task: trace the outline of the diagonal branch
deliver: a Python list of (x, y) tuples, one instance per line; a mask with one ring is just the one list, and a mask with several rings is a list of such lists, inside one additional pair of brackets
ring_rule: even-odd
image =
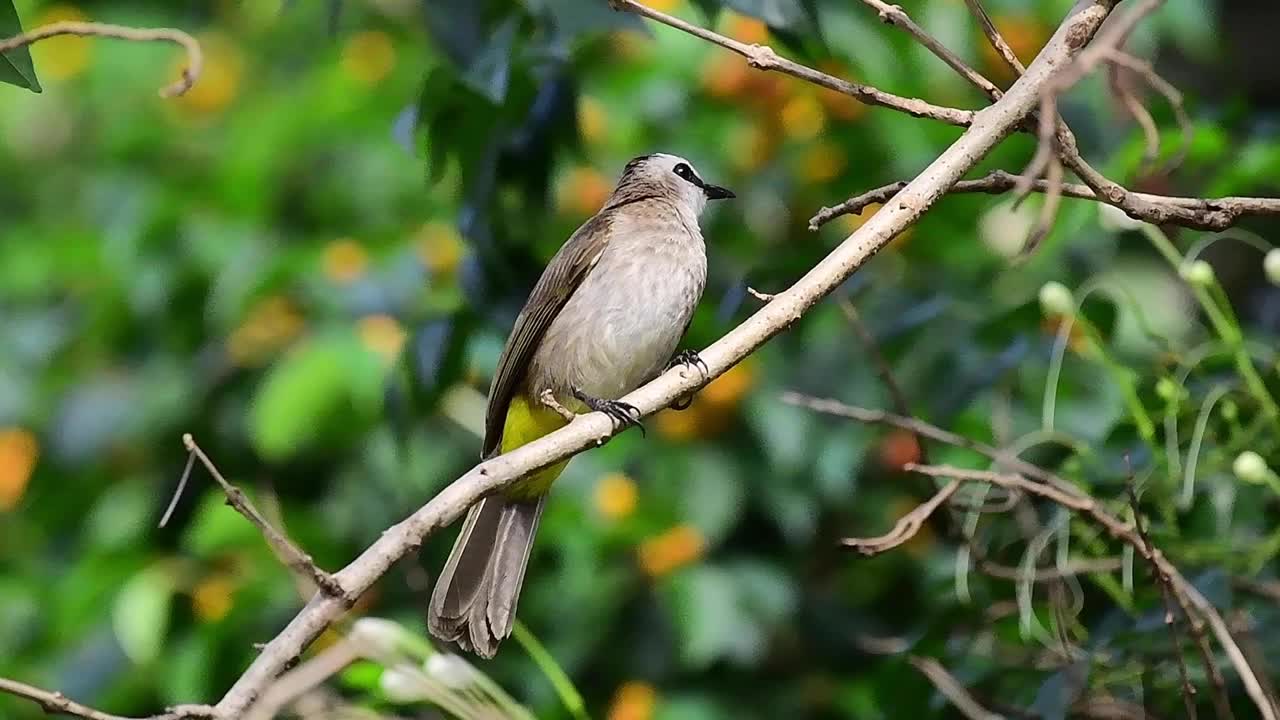
[(990, 16), (982, 5), (980, 0), (965, 0), (966, 4), (981, 26), (985, 36), (1003, 60), (1013, 71), (1016, 77), (1025, 73), (1025, 68), (1008, 43), (995, 26)]
[[(1027, 71), (997, 103), (972, 115), (972, 124), (962, 135), (889, 203), (787, 290), (781, 292), (738, 327), (700, 353), (708, 368), (705, 378), (672, 370), (621, 399), (649, 415), (721, 374), (795, 322), (931, 207), (948, 189), (1021, 124), (1037, 104), (1040, 93), (1060, 67), (1084, 47), (1111, 10), (1116, 0), (1094, 0), (1084, 3), (1065, 20)], [(613, 435), (612, 424), (601, 412), (580, 416), (564, 428), (506, 454), (482, 462), (436, 495), (429, 503), (383, 534), (334, 578), (353, 598), (367, 591), (396, 561), (418, 548), (426, 536), (457, 519), (476, 500), (532, 472), (606, 441)], [(240, 717), (262, 692), (319, 634), (348, 609), (342, 598), (318, 593), (262, 651), (217, 705), (221, 717)], [(623, 8), (644, 8), (629, 0), (618, 0)]]
[[(226, 495), (228, 503), (260, 531), (279, 560), (296, 575), (307, 578), (324, 593), (339, 598), (347, 597), (342, 587), (331, 575), (318, 567), (310, 556), (297, 547), (291, 540), (267, 521), (240, 489), (229, 483), (189, 433), (183, 435), (183, 443), (192, 457), (199, 460)], [(349, 602), (354, 603), (354, 598), (348, 598)]]
[(993, 100), (997, 100), (1003, 95), (1000, 89), (913, 21), (910, 17), (900, 6), (887, 4), (881, 0), (861, 0), (876, 11), (883, 22), (902, 28), (911, 35), (923, 46), (954, 70), (968, 82)]
[(59, 21), (33, 29), (25, 33), (0, 41), (0, 53), (32, 44), (41, 40), (62, 35), (107, 37), (135, 42), (170, 42), (183, 47), (187, 55), (187, 65), (183, 70), (180, 79), (160, 90), (161, 97), (169, 97), (181, 95), (188, 91), (200, 76), (203, 66), (203, 55), (199, 44), (189, 33), (173, 28), (140, 28), (92, 22)]

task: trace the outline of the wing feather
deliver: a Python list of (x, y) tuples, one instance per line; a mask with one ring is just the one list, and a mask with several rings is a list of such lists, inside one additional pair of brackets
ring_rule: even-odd
[(483, 457), (491, 457), (499, 448), (508, 407), (525, 376), (532, 357), (550, 324), (598, 260), (609, 238), (615, 208), (608, 208), (589, 219), (569, 238), (548, 264), (517, 318), (501, 355), (490, 390), (486, 415)]

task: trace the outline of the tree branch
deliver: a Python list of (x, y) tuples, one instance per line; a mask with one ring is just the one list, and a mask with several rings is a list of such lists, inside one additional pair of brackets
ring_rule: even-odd
[[(60, 692), (52, 692), (9, 679), (0, 678), (0, 691), (35, 702), (47, 713), (68, 715), (89, 720), (135, 720), (132, 718), (106, 713), (89, 707), (68, 698)], [(196, 720), (217, 718), (216, 710), (212, 707), (199, 705), (184, 705), (170, 708), (164, 713), (147, 717), (138, 720)]]
[(245, 494), (226, 479), (194, 440), (191, 434), (183, 434), (183, 442), (189, 453), (201, 462), (226, 495), (228, 503), (260, 531), (280, 561), (297, 575), (308, 579), (325, 594), (344, 599), (350, 604), (354, 604), (355, 597), (348, 598), (341, 585), (328, 573), (318, 567), (310, 556), (297, 547), (285, 534), (273, 527), (248, 499)]
[[(1229, 197), (1207, 198), (1169, 196), (1125, 191), (1143, 203), (1136, 218), (1152, 224), (1163, 224), (1175, 221), (1169, 212), (1169, 208), (1178, 208), (1194, 219), (1185, 226), (1207, 230), (1221, 230), (1230, 228), (1243, 216), (1280, 216), (1280, 198)], [(886, 203), (905, 185), (905, 181), (898, 181), (857, 195), (835, 206), (822, 208), (809, 221), (809, 230), (814, 230), (837, 217), (848, 214), (858, 214), (869, 205)], [(949, 193), (975, 193), (1000, 194), (1013, 191), (1024, 177), (1001, 170), (996, 170), (981, 178), (959, 181), (949, 189)], [(1111, 203), (1085, 184), (1063, 183), (1059, 188), (1064, 197)], [(1029, 190), (1036, 192), (1048, 192), (1051, 183), (1043, 178), (1029, 181)]]
[(956, 126), (967, 127), (974, 121), (975, 112), (935, 105), (919, 99), (907, 98), (883, 91), (871, 86), (851, 82), (835, 77), (780, 56), (768, 46), (743, 43), (646, 6), (634, 0), (609, 0), (610, 5), (616, 10), (642, 16), (697, 37), (741, 55), (752, 67), (767, 71), (776, 71), (852, 97), (866, 104), (886, 107), (920, 118), (928, 118)]
[[(710, 371), (703, 377), (672, 370), (621, 399), (649, 415), (721, 374), (796, 321), (927, 210), (958, 180), (1021, 123), (1036, 105), (1041, 90), (1057, 70), (1085, 45), (1113, 7), (1115, 0), (1093, 0), (1069, 15), (1025, 74), (999, 102), (974, 114), (972, 126), (888, 204), (785, 292), (780, 293), (737, 328), (700, 353)], [(564, 428), (506, 454), (482, 462), (439, 493), (428, 504), (391, 528), (334, 578), (353, 598), (363, 593), (398, 560), (417, 548), (426, 536), (455, 520), (475, 501), (531, 472), (607, 441), (613, 433), (611, 422), (599, 412), (580, 416)], [(224, 718), (238, 717), (254, 702), (266, 686), (332, 622), (347, 610), (341, 599), (318, 593), (264, 649), (216, 707)], [(644, 8), (646, 16), (657, 18), (653, 12), (629, 0), (617, 0), (623, 9)]]
[(106, 37), (134, 42), (170, 42), (183, 47), (187, 55), (187, 66), (182, 72), (180, 79), (160, 90), (161, 97), (171, 97), (181, 95), (188, 91), (200, 76), (203, 68), (203, 55), (199, 44), (189, 33), (173, 28), (158, 28), (150, 29), (91, 22), (59, 21), (42, 26), (0, 42), (0, 53), (32, 44), (47, 38), (62, 35)]

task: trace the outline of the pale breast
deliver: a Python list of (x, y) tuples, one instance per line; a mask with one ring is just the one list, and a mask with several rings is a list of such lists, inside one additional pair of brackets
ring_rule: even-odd
[(659, 374), (673, 355), (706, 285), (706, 250), (696, 223), (669, 211), (628, 214), (614, 221), (611, 237), (601, 257), (549, 327), (532, 361), (529, 378), (533, 394), (548, 388), (563, 398), (575, 387), (594, 397), (614, 400)]

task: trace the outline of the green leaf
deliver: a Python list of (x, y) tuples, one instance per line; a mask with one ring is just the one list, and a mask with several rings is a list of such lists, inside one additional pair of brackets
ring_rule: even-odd
[[(34, 69), (28, 46), (24, 46), (0, 54), (0, 82), (18, 86), (38, 93), (42, 91)], [(21, 23), (16, 9), (11, 1), (0, 0), (0, 39), (12, 37), (22, 33)]]
[(163, 645), (168, 629), (171, 602), (175, 586), (175, 581), (168, 566), (157, 564), (134, 575), (123, 587), (117, 596), (112, 611), (113, 628), (122, 649), (127, 657), (136, 664), (145, 664), (157, 658)]
[(283, 459), (319, 440), (325, 431), (339, 425), (350, 427), (352, 410), (357, 418), (368, 418), (378, 412), (387, 371), (377, 357), (362, 347), (354, 336), (348, 333), (340, 333), (314, 339), (297, 348), (273, 368), (254, 400), (249, 419), (251, 439), (259, 452), (269, 459)]

